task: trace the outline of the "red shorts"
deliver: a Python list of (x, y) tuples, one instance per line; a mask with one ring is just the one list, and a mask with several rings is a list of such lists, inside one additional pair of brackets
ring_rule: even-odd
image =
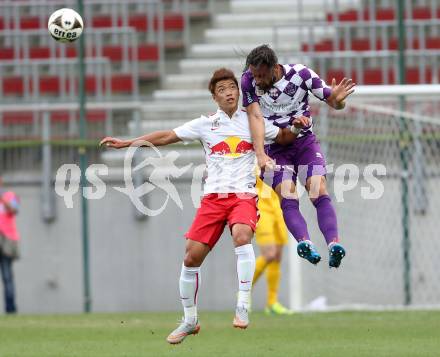
[(224, 230), (225, 225), (228, 223), (231, 230), (234, 224), (239, 223), (249, 225), (254, 232), (258, 221), (257, 202), (257, 196), (249, 194), (228, 194), (227, 198), (214, 192), (203, 197), (200, 208), (198, 209), (194, 220), (190, 228), (185, 237), (191, 240), (207, 244), (212, 249), (218, 241)]

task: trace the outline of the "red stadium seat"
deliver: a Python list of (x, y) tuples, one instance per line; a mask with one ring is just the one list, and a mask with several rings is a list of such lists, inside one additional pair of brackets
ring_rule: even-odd
[(4, 20), (1, 16), (0, 19), (0, 30), (1, 30), (5, 29), (5, 25)]
[(345, 73), (346, 72), (342, 69), (329, 69), (326, 74), (325, 80), (328, 85), (330, 85), (333, 79), (334, 77), (338, 83), (346, 76)]
[(14, 49), (11, 47), (1, 47), (0, 50), (0, 60), (10, 60), (14, 59)]
[(32, 59), (46, 59), (51, 57), (50, 50), (50, 48), (48, 47), (30, 47), (29, 52), (29, 57)]
[(122, 61), (123, 55), (123, 49), (121, 45), (108, 45), (103, 47), (102, 53), (104, 57), (106, 57), (112, 61), (119, 62), (117, 61)]
[(24, 82), (22, 77), (20, 76), (9, 76), (11, 77), (7, 77), (3, 78), (3, 91), (4, 95), (7, 95), (22, 96), (24, 92)]
[(440, 49), (440, 37), (430, 37), (426, 38), (426, 48), (429, 49)]
[[(389, 21), (394, 20), (395, 16), (395, 12), (393, 8), (381, 8), (376, 10), (376, 20), (381, 21)], [(367, 20), (369, 20), (369, 13), (370, 12), (366, 11), (366, 15), (364, 15), (364, 19)]]
[(112, 27), (112, 19), (111, 15), (97, 15), (93, 17), (91, 23), (93, 28), (101, 28)]
[[(102, 110), (90, 110), (86, 112), (86, 120), (89, 122), (101, 122), (105, 121), (106, 117), (106, 112)], [(69, 121), (70, 119), (70, 115), (71, 115), (69, 111), (59, 111), (55, 112), (51, 112), (50, 117), (51, 122), (56, 123), (54, 122), (64, 123)], [(74, 118), (75, 120), (79, 120), (79, 113), (75, 112)]]
[(130, 27), (134, 27), (138, 32), (144, 32), (148, 30), (147, 18), (146, 14), (134, 14), (136, 15), (131, 15), (128, 20), (128, 23)]
[(70, 118), (69, 113), (68, 111), (58, 111), (54, 112), (50, 112), (50, 121), (53, 123), (59, 122), (57, 123), (63, 123), (68, 122)]
[(157, 45), (151, 44), (143, 44), (138, 47), (138, 60), (141, 61), (159, 61), (159, 49)]
[(354, 51), (369, 51), (371, 47), (370, 44), (370, 40), (367, 38), (356, 38), (358, 39), (353, 39), (351, 45), (351, 49)]
[(422, 20), (425, 19), (430, 19), (431, 17), (431, 9), (428, 7), (419, 7), (413, 9), (412, 16), (410, 16), (414, 19)]
[[(184, 19), (182, 15), (180, 14), (168, 14), (164, 16), (164, 30), (167, 31), (182, 31), (184, 28)], [(158, 25), (158, 20), (156, 17), (154, 26), (155, 30), (157, 30), (159, 26)]]
[(86, 114), (86, 120), (89, 122), (102, 122), (106, 120), (106, 112), (103, 110), (88, 110)]
[(129, 93), (133, 91), (133, 80), (131, 75), (129, 74), (116, 74), (118, 75), (114, 75), (111, 79), (111, 89), (113, 93)]
[[(24, 17), (21, 17), (20, 20), (20, 29), (39, 29), (40, 27), (40, 20), (38, 16), (28, 16)], [(46, 23), (47, 25), (47, 20)]]
[(41, 94), (50, 94), (55, 95), (60, 92), (61, 87), (60, 84), (60, 80), (58, 76), (51, 76), (47, 75), (49, 76), (44, 76), (40, 78), (39, 85), (39, 90)]
[(34, 116), (33, 117), (33, 112), (26, 111), (28, 112), (4, 112), (3, 115), (3, 125), (13, 125), (28, 124), (32, 124)]
[(379, 68), (373, 68), (369, 69), (365, 69), (364, 74), (364, 84), (367, 85), (377, 85), (382, 84), (384, 83), (384, 79), (382, 74), (382, 70)]

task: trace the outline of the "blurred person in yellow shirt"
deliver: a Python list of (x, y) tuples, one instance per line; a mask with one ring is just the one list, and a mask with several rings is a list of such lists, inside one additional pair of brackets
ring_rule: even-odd
[(257, 191), (259, 196), (258, 203), (258, 207), (260, 215), (256, 230), (256, 241), (260, 251), (260, 255), (256, 260), (256, 266), (253, 281), (253, 285), (257, 282), (261, 275), (265, 272), (267, 281), (267, 300), (265, 312), (269, 314), (287, 315), (292, 313), (292, 311), (283, 306), (278, 300), (278, 296), (281, 274), (281, 261), (283, 248), (288, 242), (288, 235), (282, 212), (277, 194), (268, 186), (261, 179), (257, 178)]

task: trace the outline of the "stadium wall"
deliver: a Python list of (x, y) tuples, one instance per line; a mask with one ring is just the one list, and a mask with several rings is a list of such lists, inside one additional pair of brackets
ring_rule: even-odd
[[(181, 310), (178, 294), (178, 279), (184, 251), (183, 235), (191, 224), (195, 211), (190, 196), (189, 182), (175, 181), (184, 209), (180, 210), (171, 200), (162, 214), (139, 221), (134, 218), (134, 207), (126, 196), (109, 187), (103, 200), (90, 200), (90, 246), (93, 311), (100, 312), (159, 310)], [(355, 189), (344, 194), (344, 202), (336, 202), (341, 236), (348, 253), (341, 269), (333, 270), (328, 269), (326, 248), (316, 223), (316, 211), (306, 197), (302, 197), (301, 209), (308, 223), (310, 233), (324, 259), (317, 267), (303, 261), (292, 266), (300, 268), (301, 286), (301, 296), (300, 306), (304, 308), (317, 297), (325, 297), (329, 306), (380, 305), (400, 306), (404, 302), (400, 179), (390, 176), (382, 179), (385, 194), (378, 200), (361, 199), (361, 187), (369, 187), (368, 183), (361, 179)], [(41, 188), (37, 186), (9, 186), (19, 194), (22, 204), (18, 222), (22, 238), (22, 257), (15, 266), (19, 312), (35, 313), (82, 312), (82, 256), (79, 195), (74, 196), (74, 209), (67, 209), (62, 199), (56, 195), (57, 220), (49, 224), (42, 221), (40, 211)], [(413, 305), (438, 305), (440, 301), (438, 285), (438, 241), (431, 231), (437, 225), (435, 212), (440, 209), (440, 190), (435, 177), (426, 181), (429, 194), (425, 215), (410, 209), (411, 254), (411, 293)], [(200, 308), (207, 310), (232, 310), (236, 297), (236, 261), (228, 229), (202, 269), (202, 285), (199, 297)], [(290, 301), (288, 250), (284, 256), (280, 300), (286, 303)], [(265, 282), (263, 277), (256, 287), (253, 299), (254, 309), (264, 308), (265, 300)], [(159, 189), (148, 194), (150, 207), (159, 208), (166, 198)], [(332, 177), (328, 183), (332, 192), (334, 183)], [(124, 186), (120, 183), (110, 186)]]

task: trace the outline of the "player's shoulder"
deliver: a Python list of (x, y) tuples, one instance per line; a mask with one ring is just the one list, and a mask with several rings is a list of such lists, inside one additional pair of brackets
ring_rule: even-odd
[(284, 64), (283, 66), (285, 74), (285, 77), (290, 77), (304, 70), (306, 70), (308, 69), (305, 65), (300, 63), (295, 63), (297, 64)]
[(254, 83), (254, 78), (251, 71), (248, 69), (242, 73), (241, 80), (241, 85), (248, 85), (252, 86)]
[(244, 70), (241, 77), (244, 78), (248, 78), (253, 79), (253, 77), (252, 73), (249, 69), (245, 69), (247, 70)]

